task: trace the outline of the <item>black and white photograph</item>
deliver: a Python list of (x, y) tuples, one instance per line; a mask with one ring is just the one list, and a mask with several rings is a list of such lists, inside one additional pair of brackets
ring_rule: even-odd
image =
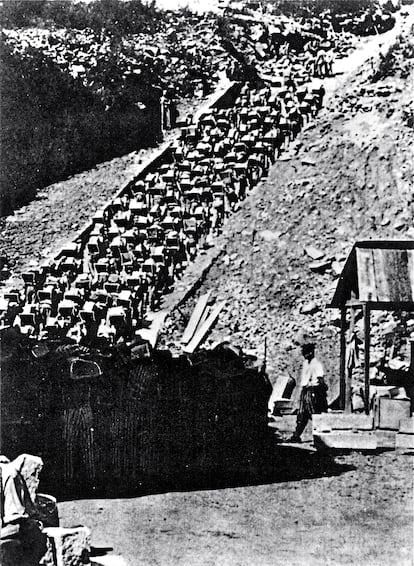
[(414, 566), (414, 0), (0, 0), (0, 566)]

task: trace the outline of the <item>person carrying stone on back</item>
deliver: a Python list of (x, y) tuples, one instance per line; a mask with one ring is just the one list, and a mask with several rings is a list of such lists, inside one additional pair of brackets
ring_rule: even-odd
[(324, 369), (322, 364), (315, 356), (315, 340), (310, 336), (305, 333), (301, 339), (302, 353), (304, 360), (301, 377), (301, 391), (295, 432), (289, 440), (292, 442), (301, 442), (301, 436), (308, 422), (312, 417), (313, 414), (319, 414), (327, 411), (327, 393), (328, 387), (325, 382), (324, 377)]

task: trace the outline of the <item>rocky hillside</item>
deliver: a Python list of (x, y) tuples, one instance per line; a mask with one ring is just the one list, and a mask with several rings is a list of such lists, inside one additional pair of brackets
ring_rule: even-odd
[[(404, 239), (413, 237), (413, 202), (412, 105), (413, 64), (410, 25), (406, 23), (402, 34), (387, 52), (384, 42), (381, 55), (372, 45), (367, 61), (350, 75), (337, 75), (326, 88), (332, 94), (316, 122), (306, 128), (294, 149), (275, 164), (268, 176), (254, 191), (225, 228), (220, 241), (221, 252), (199, 290), (200, 294), (211, 288), (217, 300), (227, 300), (227, 305), (210, 337), (211, 342), (228, 339), (262, 357), (264, 350), (264, 337), (268, 342), (268, 367), (273, 381), (281, 374), (297, 375), (299, 359), (295, 338), (302, 328), (310, 329), (317, 336), (320, 357), (325, 361), (331, 382), (337, 381), (339, 362), (339, 344), (338, 313), (327, 308), (343, 264), (355, 241), (366, 239)], [(191, 313), (195, 301), (190, 301), (174, 316), (164, 341), (172, 348), (180, 338), (186, 317)], [(394, 318), (391, 314), (373, 320), (373, 361), (381, 355), (384, 345), (380, 323)], [(410, 318), (404, 317), (403, 324), (406, 331), (410, 326)], [(401, 354), (407, 354), (404, 339)], [(326, 266), (315, 266), (315, 259)]]

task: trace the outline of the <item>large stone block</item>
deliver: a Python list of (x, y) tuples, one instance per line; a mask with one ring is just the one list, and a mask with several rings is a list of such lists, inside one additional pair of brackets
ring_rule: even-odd
[(376, 428), (394, 430), (398, 430), (400, 425), (400, 421), (409, 417), (410, 417), (410, 399), (396, 399), (381, 397), (376, 400), (375, 409), (375, 424)]
[(414, 434), (397, 433), (396, 436), (396, 440), (395, 447), (398, 449), (414, 450)]
[(344, 430), (342, 430), (323, 433), (325, 432), (314, 433), (313, 437), (315, 447), (320, 450), (341, 451), (353, 450), (364, 451), (375, 451), (377, 448), (377, 440), (374, 431), (362, 431), (356, 432)]
[(375, 434), (377, 441), (377, 449), (388, 449), (392, 450), (395, 449), (396, 443), (396, 432), (391, 430), (386, 430), (376, 429)]
[(314, 431), (327, 432), (338, 430), (373, 430), (373, 418), (371, 415), (359, 414), (333, 413), (324, 413), (320, 414), (316, 414), (312, 416), (313, 429)]
[(90, 564), (90, 537), (91, 533), (89, 528), (80, 526), (82, 527), (68, 528), (52, 527), (44, 529), (44, 533), (48, 536), (47, 547), (47, 551), (40, 563), (41, 566), (84, 566)]
[(414, 435), (414, 417), (408, 417), (410, 418), (405, 418), (400, 420), (399, 427), (399, 433), (409, 434)]

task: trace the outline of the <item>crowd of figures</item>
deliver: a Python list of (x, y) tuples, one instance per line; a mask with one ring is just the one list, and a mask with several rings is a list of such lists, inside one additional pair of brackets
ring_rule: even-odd
[[(249, 10), (233, 10), (230, 3), (221, 15), (211, 13), (169, 12), (165, 19), (159, 12), (156, 18), (148, 19), (151, 29), (136, 33), (135, 29), (119, 30), (116, 26), (88, 28), (61, 27), (60, 20), (57, 29), (28, 28), (3, 30), (5, 48), (15, 60), (32, 61), (33, 66), (54, 67), (104, 102), (107, 109), (126, 104), (143, 104), (151, 98), (161, 98), (163, 89), (172, 88), (179, 97), (209, 94), (224, 72), (245, 75), (247, 67), (254, 65), (268, 73), (280, 72), (291, 66), (300, 65), (307, 78), (315, 73), (325, 75), (324, 66), (333, 59), (333, 48), (338, 55), (347, 51), (355, 34), (364, 35), (384, 32), (392, 27), (395, 21), (391, 13), (375, 2), (364, 2), (351, 7), (345, 5), (336, 13), (330, 8), (318, 11), (317, 2), (297, 18), (294, 11), (288, 15), (272, 13), (272, 5), (268, 6), (265, 14)], [(229, 68), (229, 54), (232, 61)]]
[(121, 37), (104, 30), (99, 32), (89, 29), (66, 29), (52, 30), (38, 29), (4, 30), (4, 49), (8, 51), (18, 67), (31, 65), (49, 66), (51, 72), (64, 74), (74, 89), (85, 90), (102, 102), (107, 110), (126, 105), (135, 104), (142, 108), (146, 105), (160, 98), (164, 89), (173, 88), (180, 97), (209, 94), (218, 80), (218, 75), (225, 67), (225, 51), (220, 45), (220, 38), (214, 33), (215, 28), (212, 16), (198, 17), (180, 17), (172, 13), (168, 23), (159, 23), (159, 29), (151, 33), (129, 34)]
[(267, 423), (266, 412), (271, 386), (263, 370), (239, 349), (224, 343), (213, 349), (175, 358), (167, 351), (155, 350), (149, 359), (131, 359), (123, 356), (119, 346), (109, 353), (92, 352), (76, 345), (62, 345), (39, 354), (27, 338), (23, 336), (13, 342), (10, 355), (2, 361), (2, 448), (5, 453), (30, 452), (41, 453), (48, 462), (44, 478), (49, 488), (63, 496), (98, 489), (118, 497), (139, 486), (144, 478), (159, 477), (180, 479), (209, 476), (218, 480), (220, 473), (234, 465), (236, 469), (260, 449), (266, 439)]
[(3, 147), (0, 196), (0, 216), (9, 214), (17, 207), (31, 200), (38, 189), (99, 163), (161, 141), (163, 132), (174, 126), (179, 101), (185, 106), (211, 93), (226, 75), (232, 80), (242, 81), (291, 75), (300, 85), (314, 76), (323, 77), (330, 73), (333, 55), (343, 56), (354, 42), (355, 35), (379, 33), (392, 27), (395, 17), (375, 0), (347, 1), (278, 2), (260, 3), (262, 8), (249, 9), (248, 3), (230, 3), (216, 13), (195, 14), (188, 10), (164, 12), (137, 0), (121, 0), (66, 3), (50, 1), (32, 2), (4, 2), (2, 15), (5, 23), (0, 38), (1, 91), (3, 114), (0, 141)]
[[(170, 290), (185, 268), (219, 231), (224, 221), (265, 174), (283, 150), (287, 149), (304, 124), (317, 113), (323, 102), (324, 88), (311, 79), (332, 74), (333, 53), (343, 53), (348, 23), (343, 20), (338, 33), (338, 18), (327, 11), (319, 18), (304, 16), (299, 22), (285, 16), (264, 18), (259, 22), (247, 15), (232, 16), (231, 24), (220, 22), (219, 34), (215, 34), (210, 20), (216, 16), (176, 15), (160, 36), (159, 46), (145, 45), (143, 37), (133, 36), (136, 42), (129, 52), (114, 49), (113, 38), (105, 35), (98, 46), (96, 37), (87, 30), (72, 32), (72, 44), (67, 43), (67, 32), (46, 33), (41, 37), (28, 29), (23, 35), (10, 31), (8, 41), (16, 52), (31, 53), (32, 41), (41, 43), (40, 47), (56, 62), (85, 82), (94, 74), (104, 80), (100, 63), (116, 51), (121, 75), (150, 74), (150, 82), (161, 76), (164, 81), (176, 80), (182, 85), (191, 83), (191, 74), (200, 67), (211, 81), (221, 69), (242, 85), (231, 107), (209, 109), (196, 123), (191, 116), (180, 121), (181, 133), (171, 145), (171, 156), (157, 169), (131, 184), (103, 210), (96, 212), (89, 237), (65, 246), (54, 262), (25, 274), (25, 295), (16, 290), (6, 293), (0, 301), (0, 325), (12, 325), (33, 338), (68, 339), (82, 345), (97, 347), (133, 339), (142, 327), (147, 312), (159, 306), (163, 295)], [(166, 86), (160, 98), (163, 129), (177, 126), (176, 94), (183, 95), (185, 91)], [(356, 11), (358, 21), (377, 25), (376, 31), (385, 31), (393, 18), (371, 10), (363, 17)], [(133, 51), (143, 57), (138, 68), (132, 55)], [(192, 33), (187, 36), (188, 28), (182, 22), (191, 23)], [(178, 45), (186, 52), (181, 58)], [(204, 95), (212, 84), (206, 82)], [(232, 57), (223, 59), (226, 50)]]
[(224, 221), (265, 174), (283, 149), (287, 148), (303, 126), (321, 107), (324, 94), (323, 86), (296, 86), (292, 80), (282, 87), (251, 88), (244, 84), (231, 108), (213, 108), (203, 114), (196, 124), (190, 116), (182, 125), (181, 133), (171, 147), (171, 160), (132, 184), (117, 198), (93, 216), (93, 228), (84, 244), (74, 242), (64, 247), (56, 260), (43, 268), (25, 274), (25, 298), (17, 292), (6, 293), (7, 309), (2, 310), (3, 321), (20, 328), (21, 332), (34, 337), (47, 338), (69, 338), (82, 345), (95, 346), (131, 339), (141, 327), (147, 311), (158, 307), (162, 296), (181, 275), (186, 266), (220, 229)]
[(254, 11), (248, 10), (244, 14), (231, 13), (231, 18), (225, 19), (218, 24), (219, 31), (223, 39), (222, 43), (234, 58), (228, 72), (231, 78), (238, 79), (247, 72), (248, 76), (256, 72), (267, 77), (293, 75), (296, 81), (303, 83), (309, 81), (313, 76), (322, 77), (331, 75), (333, 59), (345, 56), (353, 46), (356, 36), (373, 34), (385, 32), (393, 27), (395, 19), (391, 12), (374, 2), (344, 3), (338, 2), (338, 6), (315, 3), (292, 3), (288, 6), (284, 6), (286, 13), (279, 13), (277, 3), (272, 6), (265, 6), (268, 10), (259, 17)]

